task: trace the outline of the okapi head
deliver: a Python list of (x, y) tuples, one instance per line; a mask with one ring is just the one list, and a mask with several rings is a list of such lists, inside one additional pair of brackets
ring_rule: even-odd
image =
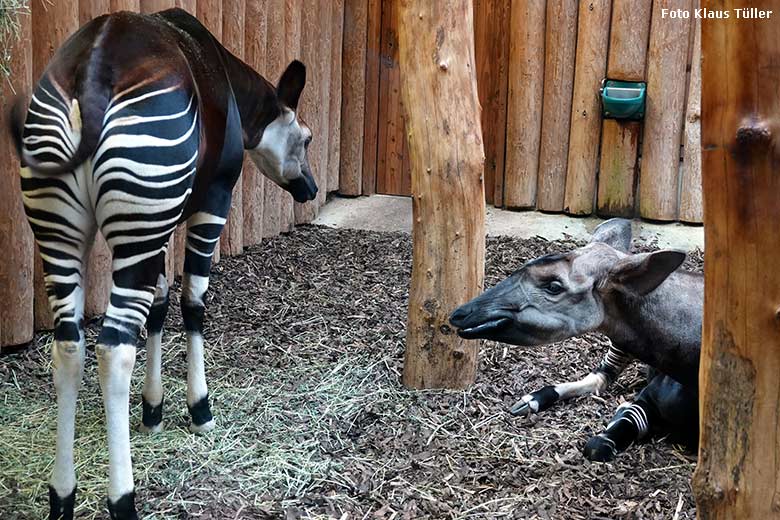
[(686, 254), (677, 251), (667, 250), (634, 255), (628, 254), (631, 238), (631, 224), (629, 220), (613, 219), (598, 225), (589, 244), (565, 254), (549, 254), (530, 261), (504, 280), (454, 311), (449, 318), (460, 336), (467, 339), (484, 338), (522, 346), (541, 345), (559, 341), (598, 329), (609, 319), (613, 309), (621, 307), (613, 302), (634, 302), (651, 292), (682, 264)]
[(307, 151), (312, 138), (312, 133), (308, 126), (297, 115), (297, 106), (306, 81), (306, 68), (300, 61), (294, 60), (287, 68), (282, 75), (276, 88), (276, 95), (278, 102), (276, 117), (265, 127), (259, 142), (256, 146), (248, 150), (250, 157), (266, 177), (291, 194), (296, 202), (306, 202), (314, 199), (318, 190), (308, 160)]

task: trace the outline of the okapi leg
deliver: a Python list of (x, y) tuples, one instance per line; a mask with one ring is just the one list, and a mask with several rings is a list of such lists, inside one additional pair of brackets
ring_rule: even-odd
[(513, 415), (527, 415), (540, 412), (549, 408), (557, 402), (584, 395), (598, 394), (617, 378), (631, 360), (630, 356), (614, 346), (610, 346), (601, 363), (597, 368), (581, 380), (546, 386), (539, 390), (525, 395), (516, 403), (512, 407), (510, 411)]
[[(226, 221), (225, 217), (202, 211), (192, 216), (188, 221), (187, 242), (182, 286), (181, 309), (187, 337), (187, 404), (191, 418), (190, 431), (194, 433), (204, 433), (212, 429), (215, 425), (209, 404), (208, 391), (205, 375), (203, 340), (203, 323), (205, 308), (204, 299), (209, 283), (209, 274), (212, 256), (222, 229)], [(229, 198), (223, 211), (228, 212)]]
[(616, 455), (629, 447), (633, 442), (642, 440), (655, 435), (669, 435), (678, 441), (695, 446), (698, 436), (698, 403), (696, 386), (686, 386), (663, 374), (656, 374), (650, 381), (646, 387), (642, 389), (634, 403), (623, 403), (607, 427), (606, 431), (590, 439), (583, 452), (587, 458), (594, 461), (608, 461), (614, 459)]
[(158, 432), (162, 430), (163, 398), (163, 393), (161, 377), (162, 359), (162, 334), (164, 322), (169, 308), (169, 289), (165, 274), (161, 273), (158, 277), (155, 295), (147, 320), (146, 367), (145, 379), (142, 394), (142, 422), (140, 429), (145, 432)]
[[(83, 261), (77, 262), (74, 257), (72, 266), (55, 268), (48, 260), (44, 261), (47, 289), (54, 314), (55, 328), (54, 333), (55, 339), (52, 349), (52, 364), (53, 378), (57, 399), (57, 430), (56, 455), (49, 488), (50, 518), (69, 520), (73, 519), (76, 489), (76, 478), (74, 466), (73, 447), (74, 443), (76, 404), (82, 379), (85, 353), (85, 341), (83, 330), (84, 293), (82, 287), (82, 271)], [(63, 278), (71, 278), (74, 283), (65, 283)]]
[[(106, 419), (109, 459), (108, 509), (112, 519), (123, 520), (137, 520), (134, 502), (135, 497), (130, 448), (129, 405), (130, 382), (136, 355), (136, 344), (141, 328), (147, 319), (155, 294), (155, 278), (163, 267), (164, 249), (155, 255), (130, 265), (114, 250), (113, 281), (110, 301), (98, 339), (96, 349), (99, 381), (102, 392)], [(113, 241), (108, 242), (113, 249)]]

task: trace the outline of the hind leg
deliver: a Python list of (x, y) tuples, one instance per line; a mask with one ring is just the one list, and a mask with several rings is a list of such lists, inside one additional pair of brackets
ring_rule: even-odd
[(632, 443), (650, 438), (654, 436), (669, 435), (674, 439), (686, 443), (695, 442), (698, 436), (698, 404), (696, 391), (663, 374), (658, 374), (653, 377), (649, 383), (639, 394), (633, 403), (623, 403), (605, 431), (591, 438), (584, 449), (584, 453), (587, 458), (594, 461), (611, 461), (621, 452), (626, 450)]
[(140, 429), (145, 432), (158, 432), (162, 430), (163, 401), (163, 392), (161, 376), (162, 360), (162, 335), (164, 322), (169, 308), (169, 288), (164, 272), (158, 275), (155, 295), (147, 321), (146, 362), (146, 368), (144, 384), (142, 392), (142, 422)]
[(45, 285), (54, 320), (54, 341), (52, 347), (52, 368), (57, 406), (57, 424), (56, 453), (49, 486), (50, 519), (73, 519), (76, 490), (76, 480), (73, 451), (74, 444), (76, 404), (83, 374), (85, 338), (83, 331), (85, 262), (95, 234), (96, 226), (93, 214), (88, 208), (83, 193), (78, 190), (80, 170), (52, 177), (24, 168), (20, 171), (25, 210), (42, 258)]

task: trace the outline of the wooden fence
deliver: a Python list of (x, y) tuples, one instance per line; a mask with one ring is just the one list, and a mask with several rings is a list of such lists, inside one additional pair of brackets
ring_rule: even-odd
[[(131, 10), (149, 13), (172, 7), (181, 7), (196, 15), (232, 52), (241, 57), (274, 83), (291, 60), (297, 58), (306, 63), (308, 80), (300, 105), (300, 116), (312, 129), (314, 137), (308, 155), (320, 190), (316, 200), (305, 204), (294, 203), (289, 195), (262, 176), (250, 162), (245, 162), (241, 183), (235, 188), (231, 212), (218, 249), (222, 256), (241, 253), (245, 247), (290, 230), (294, 224), (309, 222), (315, 217), (328, 192), (338, 190), (341, 129), (342, 42), (344, 14), (344, 0), (92, 0), (68, 1), (30, 0), (29, 11), (19, 16), (20, 39), (9, 41), (12, 72), (10, 80), (2, 79), (0, 98), (3, 119), (15, 94), (29, 93), (54, 51), (81, 24), (100, 14), (121, 10)], [(8, 136), (3, 132), (0, 139), (0, 246), (6, 258), (0, 264), (0, 347), (25, 343), (32, 338), (33, 331), (53, 327), (44, 289), (41, 262), (34, 250), (32, 236), (24, 215), (19, 192), (18, 163)], [(110, 254), (104, 240), (99, 236), (88, 263), (86, 309), (88, 317), (102, 313), (106, 306), (110, 287)], [(183, 269), (184, 233), (180, 227), (170, 245), (169, 277)]]
[[(661, 8), (694, 8), (698, 0), (474, 0), (475, 42), (486, 160), (485, 181), (487, 202), (514, 209), (532, 209), (576, 215), (635, 216), (656, 220), (698, 223), (702, 222), (699, 145), (699, 107), (700, 87), (698, 25), (693, 19), (661, 19)], [(345, 196), (378, 193), (410, 195), (410, 176), (399, 86), (396, 0), (347, 0), (345, 22), (345, 75), (343, 108), (359, 115), (343, 125), (340, 190)], [(647, 112), (643, 123), (602, 120), (598, 89), (603, 78), (648, 82)]]
[[(474, 0), (475, 46), (486, 160), (485, 174), (486, 200), (496, 206), (570, 213), (576, 215), (629, 216), (637, 214), (650, 219), (701, 222), (699, 134), (699, 26), (691, 20), (660, 19), (661, 8), (692, 8), (697, 0)], [(56, 48), (82, 23), (101, 13), (125, 9), (148, 13), (175, 6), (194, 12), (226, 46), (274, 82), (291, 59), (300, 58), (308, 67), (308, 79), (299, 111), (314, 133), (309, 155), (320, 189), (316, 202), (297, 204), (247, 161), (216, 256), (233, 254), (314, 218), (328, 191), (350, 196), (375, 193), (410, 194), (411, 185), (398, 70), (397, 0), (92, 0), (68, 1), (30, 0), (30, 13), (20, 16), (22, 38), (9, 49), (14, 74), (0, 85), (1, 118), (15, 93), (28, 93)], [(30, 341), (34, 330), (52, 328), (40, 267), (18, 193), (17, 163), (7, 135), (0, 134), (0, 248), (7, 257), (0, 265), (0, 347)], [(648, 82), (648, 102), (644, 123), (602, 120), (597, 90), (603, 77)], [(88, 260), (86, 314), (93, 317), (106, 307), (110, 283), (110, 254), (100, 236)], [(180, 228), (170, 243), (169, 277), (182, 271), (185, 233)]]

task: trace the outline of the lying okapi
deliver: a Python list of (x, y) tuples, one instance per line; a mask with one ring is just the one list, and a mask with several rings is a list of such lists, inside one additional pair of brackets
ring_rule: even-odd
[(306, 155), (312, 133), (295, 113), (305, 82), (305, 66), (294, 60), (275, 86), (226, 50), (197, 19), (177, 8), (149, 16), (123, 12), (97, 18), (84, 26), (60, 47), (35, 87), (26, 117), (20, 103), (10, 121), (23, 163), (21, 184), (25, 209), (42, 256), (46, 287), (54, 319), (53, 372), (58, 412), (56, 454), (49, 487), (50, 519), (73, 519), (77, 480), (73, 457), (76, 403), (84, 366), (84, 267), (98, 227), (112, 251), (112, 289), (96, 348), (99, 381), (106, 415), (109, 463), (108, 508), (112, 519), (137, 519), (129, 437), (128, 410), (129, 389), (139, 333), (148, 318), (147, 365), (142, 397), (144, 431), (159, 431), (162, 422), (161, 333), (169, 302), (163, 267), (169, 239), (178, 222), (188, 222), (181, 305), (187, 337), (187, 404), (192, 420), (190, 430), (201, 434), (214, 427), (204, 370), (202, 329), (211, 258), (230, 209), (233, 186), (239, 181), (245, 150), (266, 176), (302, 203), (314, 199), (317, 189)]
[(549, 254), (528, 262), (508, 278), (454, 311), (450, 319), (461, 337), (469, 339), (482, 338), (523, 346), (537, 346), (559, 341), (592, 331), (601, 332), (610, 338), (612, 346), (599, 367), (582, 380), (549, 386), (525, 396), (511, 408), (514, 415), (540, 412), (560, 400), (601, 391), (618, 376), (630, 359), (635, 358), (651, 366), (649, 384), (640, 392), (635, 402), (621, 405), (606, 431), (590, 439), (584, 450), (586, 458), (596, 461), (609, 461), (636, 440), (668, 435), (671, 440), (695, 447), (698, 441), (698, 376), (703, 304), (703, 275), (678, 270), (685, 258), (685, 253), (668, 250), (639, 254), (628, 254), (631, 238), (631, 222), (623, 219), (612, 219), (598, 226), (589, 244), (565, 254)]

